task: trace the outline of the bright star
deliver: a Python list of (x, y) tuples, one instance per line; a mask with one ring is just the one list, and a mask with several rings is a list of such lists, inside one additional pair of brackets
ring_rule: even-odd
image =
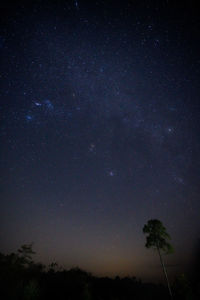
[(38, 102), (34, 102), (35, 105), (38, 106), (42, 106), (42, 104)]

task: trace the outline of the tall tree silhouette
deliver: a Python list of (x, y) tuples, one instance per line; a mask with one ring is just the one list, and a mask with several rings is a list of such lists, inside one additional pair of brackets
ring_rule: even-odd
[(147, 224), (143, 226), (143, 234), (147, 234), (146, 241), (146, 245), (145, 243), (146, 248), (152, 248), (157, 250), (159, 255), (160, 260), (167, 283), (168, 288), (171, 299), (173, 299), (172, 293), (167, 273), (166, 269), (161, 253), (162, 251), (164, 254), (168, 254), (173, 252), (173, 248), (171, 244), (167, 241), (171, 239), (169, 234), (167, 232), (161, 221), (156, 219), (152, 219), (154, 220), (149, 220)]

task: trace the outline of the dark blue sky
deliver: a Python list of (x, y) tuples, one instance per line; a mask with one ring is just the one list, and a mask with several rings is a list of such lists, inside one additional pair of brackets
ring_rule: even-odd
[(157, 218), (163, 222), (172, 238), (175, 254), (165, 257), (170, 274), (186, 270), (191, 264), (194, 257), (195, 244), (200, 236), (200, 203), (199, 199), (200, 165), (199, 155), (200, 143), (199, 100), (200, 92), (199, 81), (200, 67), (199, 18), (195, 1), (180, 4), (170, 1), (110, 1), (38, 1), (1, 4), (1, 23), (0, 46), (1, 56), (0, 155), (1, 188), (0, 215), (2, 252), (14, 251), (24, 243), (34, 242), (37, 258), (45, 263), (55, 260), (61, 265), (67, 267), (78, 266), (99, 275), (134, 275), (138, 277), (152, 279), (162, 277), (157, 254), (144, 248), (145, 238), (142, 232), (143, 225), (150, 219)]

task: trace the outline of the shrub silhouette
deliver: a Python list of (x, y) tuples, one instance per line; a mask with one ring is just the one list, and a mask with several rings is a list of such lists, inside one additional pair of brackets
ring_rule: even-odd
[[(96, 277), (89, 273), (79, 268), (73, 268), (69, 270), (60, 270), (53, 262), (49, 268), (39, 263), (35, 263), (32, 258), (33, 254), (32, 246), (30, 247), (21, 247), (22, 252), (20, 251), (6, 255), (0, 253), (0, 271), (1, 299), (6, 300), (78, 300), (132, 300), (140, 300), (144, 299), (153, 300), (167, 300), (169, 296), (168, 297), (167, 289), (162, 285), (147, 283), (143, 283), (134, 277), (127, 277), (121, 278), (117, 276), (116, 278), (100, 277)], [(181, 286), (175, 296), (179, 297), (183, 287)]]

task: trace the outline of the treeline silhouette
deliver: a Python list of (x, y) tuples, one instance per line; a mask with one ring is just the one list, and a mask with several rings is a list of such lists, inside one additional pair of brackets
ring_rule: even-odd
[[(7, 255), (0, 253), (0, 299), (25, 300), (49, 300), (53, 299), (60, 300), (72, 300), (76, 299), (83, 300), (115, 300), (164, 299), (169, 299), (169, 295), (166, 287), (160, 284), (144, 283), (134, 277), (127, 277), (123, 278), (117, 277), (113, 279), (106, 277), (96, 277), (89, 273), (78, 268), (74, 268), (69, 270), (59, 270), (57, 264), (53, 263), (47, 267), (40, 263), (35, 263), (32, 258), (34, 252), (31, 245), (24, 245), (15, 253), (7, 254)], [(198, 283), (194, 286), (190, 285), (184, 275), (176, 279), (173, 285), (173, 291), (174, 299), (200, 299), (200, 294), (198, 291)]]

